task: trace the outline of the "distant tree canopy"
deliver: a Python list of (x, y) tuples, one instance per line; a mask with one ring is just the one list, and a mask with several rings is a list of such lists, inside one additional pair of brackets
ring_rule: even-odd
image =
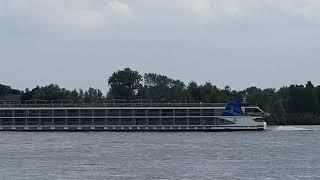
[(161, 102), (181, 102), (183, 99), (185, 95), (185, 85), (182, 81), (169, 78), (167, 76), (151, 73), (146, 73), (143, 78), (144, 82), (144, 86), (142, 86), (139, 92), (139, 96), (140, 95), (145, 99), (152, 99), (157, 100)]
[(135, 99), (138, 93), (138, 92), (142, 85), (141, 83), (142, 81), (142, 77), (139, 73), (138, 71), (134, 71), (129, 68), (125, 68), (124, 70), (120, 70), (116, 72), (114, 72), (110, 78), (108, 80), (108, 84), (110, 88), (109, 90), (108, 97), (112, 98), (113, 99), (124, 99), (128, 101)]
[(19, 94), (22, 93), (18, 90), (13, 89), (9, 86), (4, 85), (0, 84), (0, 95), (15, 94)]
[(102, 92), (98, 89), (91, 88), (91, 87), (87, 90), (84, 91), (81, 89), (78, 91), (75, 89), (71, 91), (64, 88), (60, 88), (58, 85), (54, 84), (50, 84), (50, 85), (42, 87), (37, 86), (37, 87), (31, 90), (27, 89), (22, 93), (21, 100), (46, 100), (50, 101), (55, 100), (71, 100), (71, 101), (80, 103), (81, 102), (90, 103), (103, 101), (104, 97)]
[(89, 88), (86, 90), (68, 90), (64, 88), (60, 88), (58, 85), (52, 84), (42, 87), (38, 86), (30, 90), (20, 91), (4, 85), (0, 85), (0, 97), (5, 95), (16, 94), (20, 95), (21, 100), (34, 100), (41, 99), (51, 101), (65, 99), (80, 103), (88, 103), (101, 102), (112, 99), (122, 99), (128, 102), (137, 99), (148, 99), (154, 102), (191, 103), (221, 103), (225, 103), (231, 100), (237, 100), (252, 105), (256, 105), (260, 107), (264, 110), (271, 113), (271, 117), (268, 121), (275, 124), (320, 124), (320, 86), (314, 86), (310, 81), (303, 85), (291, 85), (288, 87), (283, 87), (278, 90), (272, 89), (262, 89), (255, 87), (250, 87), (241, 91), (232, 90), (228, 85), (224, 89), (220, 89), (209, 82), (202, 84), (198, 84), (194, 81), (187, 84), (177, 79), (173, 79), (163, 75), (152, 73), (147, 73), (142, 75), (137, 71), (131, 70), (129, 67), (124, 69), (116, 71), (109, 77), (107, 82), (109, 89), (105, 97), (100, 89)]

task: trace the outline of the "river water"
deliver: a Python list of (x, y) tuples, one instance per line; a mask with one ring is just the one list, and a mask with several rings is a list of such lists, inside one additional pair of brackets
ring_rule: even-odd
[(161, 179), (320, 179), (320, 126), (278, 126), (262, 132), (0, 132), (0, 179), (28, 180), (43, 179)]

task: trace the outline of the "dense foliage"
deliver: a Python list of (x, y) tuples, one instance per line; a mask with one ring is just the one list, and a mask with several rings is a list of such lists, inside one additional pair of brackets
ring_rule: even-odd
[(129, 68), (114, 72), (108, 80), (108, 84), (109, 90), (106, 96), (99, 90), (90, 87), (88, 90), (68, 90), (53, 84), (43, 87), (36, 87), (31, 90), (27, 89), (23, 91), (16, 90), (4, 85), (0, 85), (0, 98), (7, 95), (20, 94), (20, 100), (48, 100), (48, 101), (65, 99), (80, 103), (87, 103), (102, 102), (106, 100), (121, 99), (126, 102), (139, 99), (148, 101), (157, 102), (186, 103), (214, 103), (221, 102), (225, 103), (231, 100), (237, 100), (252, 105), (257, 105), (267, 112), (271, 112), (271, 117), (268, 119), (269, 123), (278, 124), (320, 124), (320, 86), (314, 86), (310, 81), (305, 85), (292, 85), (288, 87), (283, 87), (278, 90), (272, 89), (260, 89), (256, 87), (250, 87), (242, 91), (236, 91), (227, 86), (223, 89), (220, 89), (214, 85), (208, 82), (204, 84), (198, 84), (195, 82), (191, 82), (187, 85), (183, 82), (179, 80), (170, 78), (166, 76), (153, 73), (147, 73), (141, 76), (138, 71), (134, 71)]
[(114, 72), (112, 76), (108, 79), (108, 83), (110, 87), (108, 94), (108, 97), (114, 99), (123, 99), (127, 101), (129, 101), (135, 98), (138, 91), (141, 87), (142, 76), (136, 71), (132, 71), (131, 69), (127, 68), (123, 69), (125, 70), (120, 70), (116, 72)]
[(20, 91), (18, 90), (13, 89), (9, 86), (4, 85), (0, 84), (0, 95), (13, 94), (20, 94)]

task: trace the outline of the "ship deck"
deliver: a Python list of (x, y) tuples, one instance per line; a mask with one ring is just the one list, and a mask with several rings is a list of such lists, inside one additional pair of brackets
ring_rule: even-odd
[(22, 107), (20, 108), (27, 107), (57, 107), (224, 107), (228, 104), (224, 103), (69, 103), (45, 102), (25, 101), (0, 101), (0, 108), (7, 108)]

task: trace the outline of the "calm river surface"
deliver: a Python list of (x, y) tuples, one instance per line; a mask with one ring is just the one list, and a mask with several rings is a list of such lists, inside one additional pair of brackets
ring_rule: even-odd
[(169, 179), (320, 179), (320, 126), (285, 126), (281, 127), (270, 127), (268, 131), (260, 132), (165, 132), (158, 133), (150, 132), (29, 132), (0, 132), (0, 179), (19, 179), (23, 180), (46, 179)]

